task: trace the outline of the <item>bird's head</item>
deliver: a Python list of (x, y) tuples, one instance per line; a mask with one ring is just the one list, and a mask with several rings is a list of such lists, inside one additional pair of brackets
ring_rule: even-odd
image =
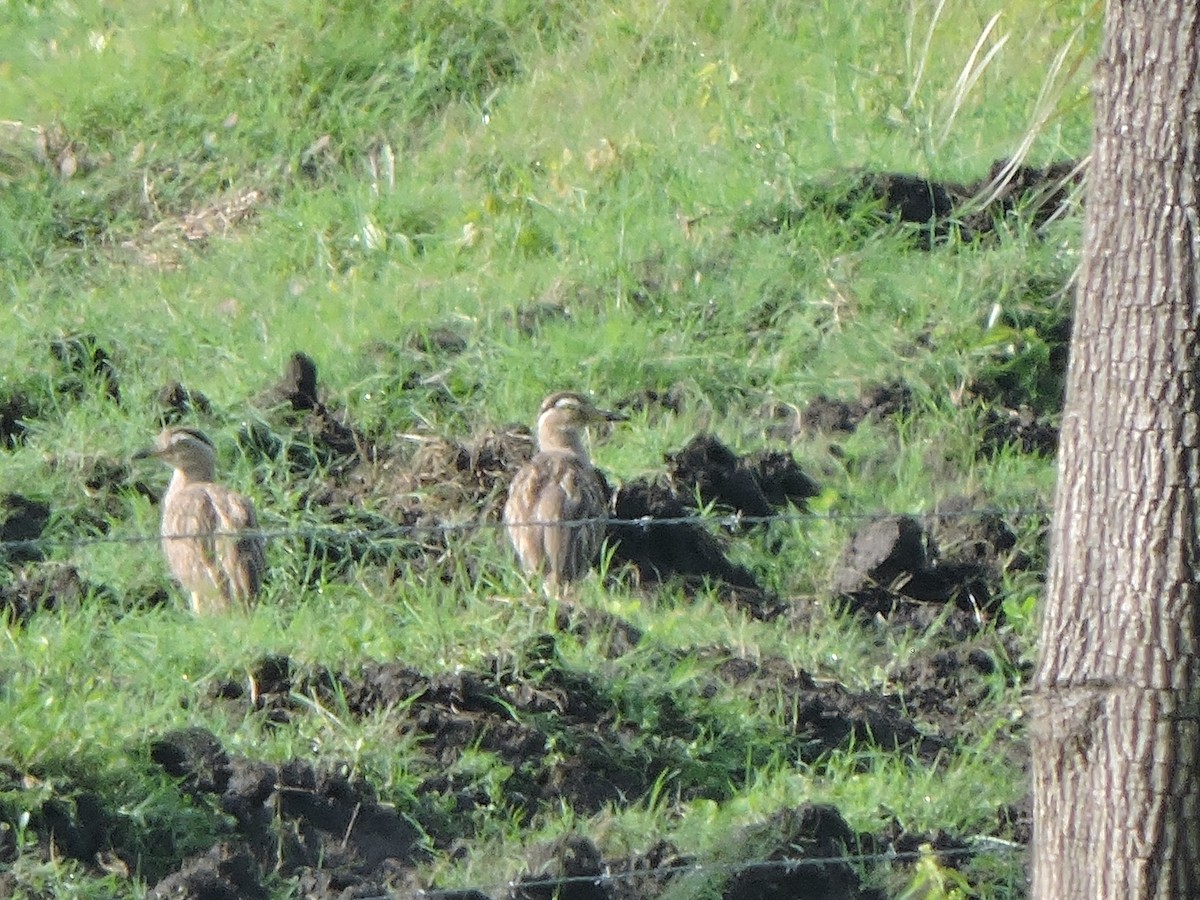
[(546, 397), (541, 406), (537, 423), (537, 433), (539, 450), (570, 450), (586, 456), (583, 440), (584, 429), (591, 424), (624, 420), (628, 417), (619, 413), (598, 408), (587, 396), (573, 392), (557, 392)]
[(210, 440), (198, 430), (182, 427), (172, 427), (164, 430), (160, 433), (153, 447), (143, 449), (134, 454), (133, 459), (158, 459), (196, 480), (212, 480), (215, 472), (215, 450)]

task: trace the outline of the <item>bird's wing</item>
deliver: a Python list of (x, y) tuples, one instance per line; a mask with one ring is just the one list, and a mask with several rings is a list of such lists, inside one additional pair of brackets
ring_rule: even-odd
[(217, 556), (215, 533), (220, 527), (219, 516), (204, 484), (196, 484), (179, 491), (164, 509), (162, 528), (163, 548), (173, 575), (187, 589), (194, 592), (208, 593), (221, 587), (223, 580)]
[(603, 524), (600, 520), (606, 512), (606, 497), (602, 486), (592, 467), (570, 455), (557, 453), (540, 453), (518, 472), (511, 485), (504, 510), (504, 520), (523, 569), (529, 573), (544, 572), (559, 584), (581, 579), (593, 565), (603, 534)]
[(554, 575), (563, 583), (583, 578), (593, 565), (603, 535), (603, 524), (599, 519), (604, 515), (606, 504), (602, 488), (591, 467), (572, 458), (556, 458), (535, 505), (535, 517), (540, 521), (574, 523), (543, 529), (543, 539), (545, 554)]
[(607, 515), (608, 498), (594, 470), (589, 466), (579, 468), (572, 480), (574, 491), (570, 496), (566, 511), (570, 520), (588, 520), (577, 526), (582, 534), (573, 544), (576, 552), (570, 563), (571, 578), (581, 578), (594, 566), (603, 539), (605, 527), (603, 520)]
[(231, 597), (246, 601), (256, 596), (261, 588), (265, 571), (265, 540), (258, 532), (258, 521), (252, 502), (244, 496), (213, 484), (210, 494), (219, 524), (219, 531), (233, 535), (218, 541), (218, 553)]
[(538, 502), (548, 478), (547, 470), (535, 459), (520, 469), (510, 485), (508, 495), (503, 512), (503, 519), (523, 570), (530, 573), (540, 571), (546, 558), (542, 539), (542, 528), (529, 523), (544, 521), (537, 511)]

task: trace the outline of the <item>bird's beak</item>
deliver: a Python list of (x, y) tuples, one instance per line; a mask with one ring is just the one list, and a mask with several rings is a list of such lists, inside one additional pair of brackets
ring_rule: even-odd
[(596, 413), (600, 421), (617, 422), (628, 421), (628, 417), (624, 414), (614, 411), (597, 409)]
[(136, 461), (139, 460), (155, 458), (158, 456), (158, 451), (154, 448), (143, 448), (134, 453), (131, 458)]

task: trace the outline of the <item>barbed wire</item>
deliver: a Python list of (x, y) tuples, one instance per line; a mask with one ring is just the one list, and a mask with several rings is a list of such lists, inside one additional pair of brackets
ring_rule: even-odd
[[(697, 862), (622, 871), (606, 871), (599, 874), (521, 879), (511, 879), (507, 882), (451, 888), (431, 888), (414, 892), (410, 896), (433, 900), (448, 896), (468, 896), (473, 892), (492, 897), (506, 891), (509, 897), (525, 891), (551, 891), (577, 884), (612, 885), (638, 880), (675, 878), (696, 875), (730, 876), (746, 872), (769, 872), (775, 870), (787, 873), (800, 869), (842, 864), (865, 866), (874, 863), (900, 863), (917, 862), (926, 857), (950, 860), (980, 856), (997, 856), (1026, 853), (1029, 845), (988, 836), (972, 839), (977, 846), (940, 849), (934, 847), (912, 851), (888, 851), (865, 854), (849, 854), (813, 857), (786, 858), (775, 860), (750, 860)], [(396, 900), (396, 893), (364, 897), (360, 900)]]
[(403, 541), (418, 535), (468, 533), (517, 527), (579, 527), (598, 524), (636, 528), (647, 531), (653, 528), (701, 525), (736, 531), (745, 527), (778, 523), (865, 521), (894, 517), (938, 520), (995, 516), (1017, 518), (1049, 515), (1049, 508), (1038, 506), (1007, 510), (997, 507), (981, 507), (958, 510), (919, 512), (798, 512), (763, 515), (728, 514), (718, 515), (700, 513), (673, 517), (652, 517), (620, 518), (603, 516), (563, 520), (531, 520), (509, 523), (491, 517), (461, 522), (431, 522), (397, 523), (368, 528), (335, 524), (171, 534), (109, 534), (68, 537), (47, 537), (0, 540), (0, 551), (60, 548), (80, 548), (99, 545), (155, 543), (165, 540), (191, 540), (199, 538), (240, 538), (259, 537), (265, 540), (296, 538), (389, 541)]

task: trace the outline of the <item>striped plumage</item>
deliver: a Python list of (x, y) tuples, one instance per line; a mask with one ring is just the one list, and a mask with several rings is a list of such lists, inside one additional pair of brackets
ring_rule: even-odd
[(161, 504), (162, 518), (161, 524), (162, 546), (172, 575), (189, 592), (192, 611), (200, 615), (224, 612), (234, 603), (244, 606), (259, 593), (265, 572), (264, 541), (259, 533), (255, 510), (249, 499), (215, 482), (215, 451), (209, 439), (194, 429), (174, 427), (161, 432), (154, 447), (136, 453), (135, 458), (158, 458), (175, 470)]
[(513, 479), (502, 516), (524, 572), (543, 576), (546, 589), (552, 596), (561, 597), (571, 584), (583, 578), (594, 564), (603, 538), (608, 499), (601, 481), (591, 463), (586, 445), (587, 424), (622, 419), (618, 414), (596, 408), (589, 399), (577, 393), (561, 392), (548, 396), (541, 405), (536, 430), (538, 451)]

